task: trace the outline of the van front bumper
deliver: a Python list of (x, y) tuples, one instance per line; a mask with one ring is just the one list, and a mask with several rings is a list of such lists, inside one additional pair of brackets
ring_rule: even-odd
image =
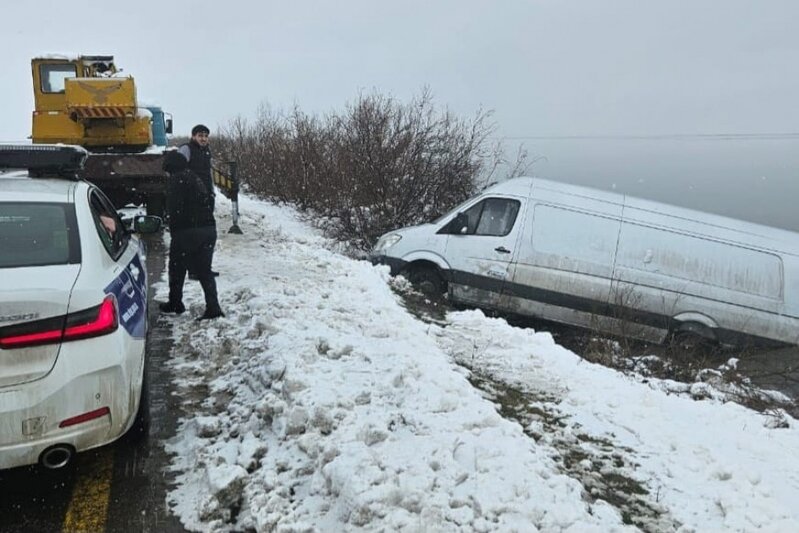
[(390, 267), (390, 272), (392, 276), (395, 276), (404, 270), (407, 264), (407, 262), (400, 259), (383, 255), (370, 255), (370, 260), (373, 265), (386, 265)]

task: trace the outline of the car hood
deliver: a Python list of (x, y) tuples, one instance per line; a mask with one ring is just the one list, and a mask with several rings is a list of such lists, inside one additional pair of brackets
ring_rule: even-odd
[[(17, 325), (38, 320), (66, 315), (73, 286), (80, 270), (80, 265), (55, 265), (51, 266), (4, 269), (0, 270), (0, 331), (8, 326)], [(47, 375), (57, 359), (60, 348), (60, 342), (40, 346), (6, 349), (0, 348), (0, 388), (16, 385), (42, 378)]]

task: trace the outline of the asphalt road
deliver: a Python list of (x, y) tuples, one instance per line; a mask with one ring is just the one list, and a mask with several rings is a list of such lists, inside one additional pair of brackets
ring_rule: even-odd
[[(124, 438), (109, 446), (78, 455), (72, 465), (58, 471), (46, 471), (36, 466), (0, 471), (0, 532), (169, 532), (186, 531), (167, 508), (166, 497), (171, 481), (167, 468), (169, 460), (162, 443), (175, 435), (180, 410), (166, 365), (172, 343), (168, 321), (159, 320), (157, 306), (153, 305), (151, 289), (150, 328), (148, 339), (148, 363), (150, 386), (151, 425), (149, 435), (138, 441)], [(147, 264), (151, 284), (163, 274), (165, 253), (160, 235), (147, 240), (149, 250)]]

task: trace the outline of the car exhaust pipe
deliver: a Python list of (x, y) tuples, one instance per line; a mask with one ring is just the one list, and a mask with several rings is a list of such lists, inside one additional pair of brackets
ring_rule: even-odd
[(39, 461), (40, 465), (50, 470), (54, 470), (62, 468), (69, 464), (75, 454), (75, 450), (72, 446), (65, 444), (57, 444), (46, 449), (40, 454)]

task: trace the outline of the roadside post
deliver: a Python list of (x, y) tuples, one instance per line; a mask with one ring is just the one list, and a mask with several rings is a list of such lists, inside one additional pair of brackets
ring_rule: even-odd
[(238, 224), (239, 216), (238, 196), (239, 190), (239, 184), (237, 174), (237, 163), (233, 161), (227, 161), (228, 171), (224, 172), (214, 165), (212, 168), (212, 175), (214, 183), (227, 198), (231, 200), (232, 210), (232, 216), (233, 224), (227, 233), (239, 234), (243, 233)]

